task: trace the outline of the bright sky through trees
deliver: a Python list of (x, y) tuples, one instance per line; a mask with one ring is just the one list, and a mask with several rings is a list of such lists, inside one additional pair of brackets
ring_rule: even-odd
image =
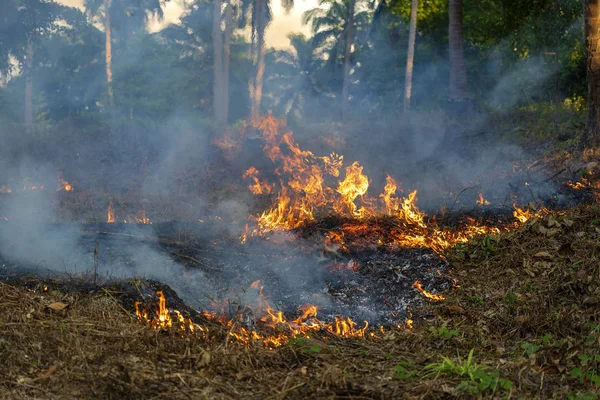
[[(274, 18), (267, 30), (266, 35), (267, 47), (284, 48), (290, 47), (290, 43), (287, 37), (288, 33), (295, 33), (300, 32), (310, 35), (310, 27), (301, 25), (301, 16), (303, 12), (314, 7), (318, 4), (316, 0), (298, 0), (290, 13), (287, 16), (278, 1), (273, 2), (273, 8)], [(163, 26), (168, 23), (177, 23), (183, 10), (182, 0), (172, 0), (167, 3), (165, 9), (165, 18), (163, 22), (156, 22), (150, 24), (150, 31), (157, 31)], [(59, 3), (83, 8), (83, 0), (55, 0)]]

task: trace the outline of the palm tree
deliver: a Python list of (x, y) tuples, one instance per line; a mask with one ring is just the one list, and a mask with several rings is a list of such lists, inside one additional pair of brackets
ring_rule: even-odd
[(339, 63), (343, 64), (342, 81), (342, 97), (341, 101), (342, 117), (346, 118), (348, 109), (350, 82), (350, 73), (352, 62), (353, 49), (357, 43), (360, 34), (369, 26), (369, 12), (365, 10), (356, 13), (357, 5), (355, 0), (320, 0), (319, 7), (304, 12), (302, 22), (306, 24), (311, 23), (311, 28), (314, 34), (313, 39), (314, 46), (326, 55), (327, 61), (334, 75), (339, 75)]
[[(250, 96), (250, 120), (255, 121), (259, 119), (261, 105), (263, 88), (263, 81), (265, 69), (265, 32), (272, 16), (270, 4), (269, 0), (252, 0), (249, 4), (252, 8), (250, 15), (251, 34), (252, 40), (250, 55), (255, 70), (253, 75), (250, 77), (248, 85)], [(294, 0), (280, 0), (282, 6), (287, 13), (293, 8)]]
[(466, 101), (468, 95), (466, 69), (464, 55), (464, 46), (462, 34), (463, 13), (462, 6), (462, 0), (449, 0), (449, 55), (450, 69), (449, 100), (453, 102), (462, 102)]
[(25, 129), (30, 130), (33, 124), (33, 74), (34, 64), (33, 60), (35, 47), (43, 36), (52, 34), (55, 30), (59, 19), (70, 21), (68, 12), (65, 11), (70, 8), (55, 3), (38, 0), (24, 2), (20, 0), (3, 0), (0, 5), (0, 72), (6, 73), (11, 71), (10, 56), (15, 57), (23, 71), (25, 83), (24, 114)]
[(412, 87), (412, 80), (414, 60), (414, 55), (416, 36), (417, 15), (418, 7), (418, 0), (412, 0), (409, 35), (409, 39), (407, 55), (407, 59), (405, 81), (404, 106), (404, 111), (410, 111), (410, 106)]
[(316, 68), (316, 62), (313, 56), (314, 50), (312, 43), (304, 34), (293, 33), (288, 35), (292, 48), (288, 50), (275, 51), (268, 53), (270, 69), (266, 81), (268, 88), (267, 93), (271, 94), (271, 105), (277, 110), (278, 114), (299, 118), (303, 112), (307, 97), (318, 95), (314, 75)]
[(112, 64), (113, 53), (112, 48), (112, 43), (114, 39), (113, 32), (116, 26), (119, 38), (127, 43), (131, 36), (145, 27), (150, 18), (154, 17), (160, 20), (164, 17), (162, 5), (169, 0), (84, 0), (84, 5), (88, 13), (93, 16), (99, 15), (101, 8), (102, 10), (105, 33), (105, 54), (107, 89), (108, 100), (110, 107), (114, 104), (112, 83), (113, 79)]
[(585, 30), (587, 53), (587, 72), (588, 94), (588, 115), (586, 131), (586, 139), (592, 139), (597, 140), (600, 136), (600, 53), (599, 49), (600, 43), (600, 0), (585, 0)]
[(226, 123), (228, 118), (229, 94), (229, 77), (230, 55), (230, 47), (232, 38), (234, 19), (234, 5), (231, 0), (225, 0), (224, 21), (225, 29), (224, 34), (221, 29), (222, 9), (222, 0), (214, 0), (212, 36), (213, 44), (213, 113), (216, 122), (221, 125)]

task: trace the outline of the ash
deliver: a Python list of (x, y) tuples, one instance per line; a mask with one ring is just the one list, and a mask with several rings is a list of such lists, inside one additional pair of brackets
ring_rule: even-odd
[[(309, 304), (317, 305), (319, 320), (330, 322), (337, 316), (351, 317), (355, 322), (367, 321), (372, 325), (391, 326), (406, 322), (413, 310), (429, 301), (413, 284), (418, 280), (426, 291), (434, 294), (451, 290), (453, 282), (447, 261), (429, 249), (409, 249), (370, 245), (350, 246), (342, 250), (325, 248), (323, 234), (301, 232), (254, 237), (243, 245), (226, 222), (215, 221), (208, 223), (162, 223), (141, 226), (128, 224), (56, 225), (44, 228), (56, 245), (60, 235), (51, 232), (70, 232), (69, 237), (77, 236), (73, 254), (61, 253), (61, 259), (24, 260), (0, 253), (0, 276), (15, 278), (15, 272), (25, 275), (29, 273), (76, 276), (90, 279), (95, 268), (104, 282), (134, 278), (153, 279), (174, 290), (189, 307), (225, 314), (230, 318), (244, 313), (250, 321), (260, 316), (252, 315), (259, 291), (251, 288), (252, 283), (259, 280), (266, 300), (275, 310), (282, 311), (289, 320), (299, 315), (299, 307)], [(141, 297), (152, 297), (152, 290), (140, 292)], [(16, 226), (5, 224), (2, 229), (19, 230)], [(97, 245), (98, 257), (93, 257)]]

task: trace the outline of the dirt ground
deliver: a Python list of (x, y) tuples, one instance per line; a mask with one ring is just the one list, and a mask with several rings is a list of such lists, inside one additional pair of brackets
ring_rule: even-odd
[(137, 322), (132, 306), (120, 300), (122, 292), (108, 286), (97, 290), (65, 290), (63, 286), (20, 284), (0, 284), (0, 393), (3, 398), (277, 398), (351, 398), (355, 399), (426, 398), (551, 398), (596, 399), (600, 382), (599, 260), (600, 206), (585, 206), (531, 220), (517, 231), (481, 238), (447, 253), (460, 286), (446, 295), (446, 300), (427, 305), (428, 319), (414, 321), (414, 327), (377, 331), (363, 339), (346, 339), (325, 335), (293, 340), (277, 349), (267, 349), (260, 342), (247, 346), (228, 340), (227, 328), (213, 323), (206, 337), (173, 330), (154, 330)]

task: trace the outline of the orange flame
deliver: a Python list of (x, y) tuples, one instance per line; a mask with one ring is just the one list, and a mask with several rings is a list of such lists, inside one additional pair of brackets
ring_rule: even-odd
[(266, 194), (271, 193), (273, 187), (266, 182), (261, 182), (257, 176), (259, 172), (256, 168), (252, 166), (243, 174), (243, 179), (251, 179), (254, 183), (249, 185), (248, 187), (252, 193), (257, 195), (262, 194)]
[(479, 193), (478, 199), (476, 200), (476, 204), (482, 206), (490, 205), (491, 203), (487, 200), (484, 198), (482, 193)]
[(115, 218), (114, 207), (113, 199), (111, 197), (107, 211), (107, 223), (113, 223), (115, 222)]
[(58, 175), (59, 187), (57, 190), (57, 191), (64, 190), (68, 192), (73, 190), (73, 186), (67, 181), (63, 178), (62, 173), (59, 172)]
[(422, 286), (421, 282), (418, 280), (413, 283), (412, 287), (413, 287), (419, 290), (425, 297), (436, 301), (440, 301), (445, 299), (445, 297), (441, 295), (433, 294), (430, 293), (425, 290)]
[(146, 218), (145, 211), (143, 210), (138, 210), (137, 214), (132, 216), (131, 216), (137, 223), (144, 224), (152, 224), (151, 220), (147, 217)]

